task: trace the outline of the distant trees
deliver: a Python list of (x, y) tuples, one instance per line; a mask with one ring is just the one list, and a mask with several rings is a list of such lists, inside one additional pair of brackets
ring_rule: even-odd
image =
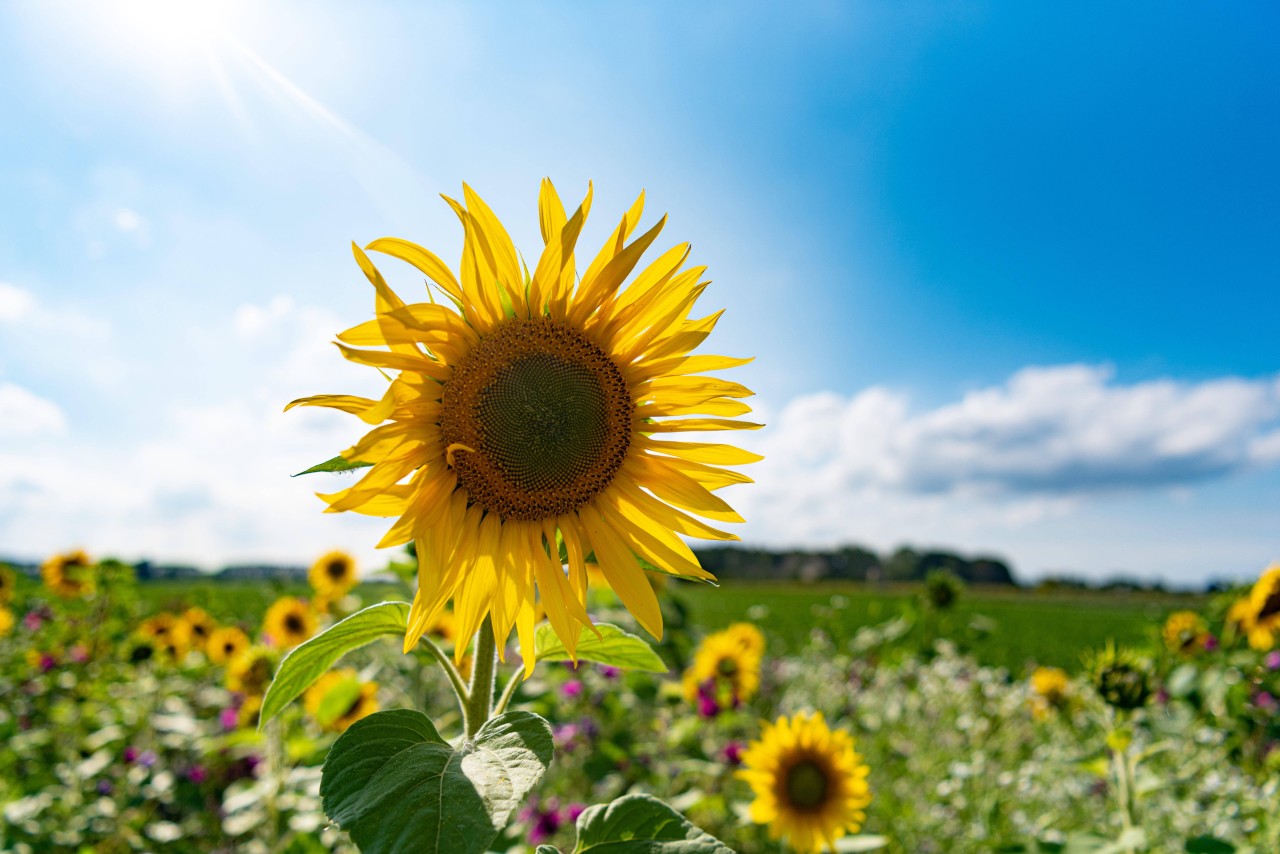
[(714, 547), (694, 550), (705, 569), (720, 577), (743, 579), (792, 579), (806, 581), (835, 580), (909, 582), (922, 581), (933, 571), (946, 571), (965, 582), (979, 584), (1015, 584), (1011, 569), (1004, 561), (986, 555), (969, 559), (953, 553), (941, 551), (920, 552), (908, 547), (900, 548), (885, 558), (862, 546), (851, 545), (830, 551), (789, 550), (783, 551), (729, 547)]

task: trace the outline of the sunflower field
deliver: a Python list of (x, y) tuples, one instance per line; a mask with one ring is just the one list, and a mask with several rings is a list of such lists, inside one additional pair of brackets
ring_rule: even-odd
[[(691, 620), (687, 587), (714, 582), (687, 540), (736, 541), (727, 527), (744, 521), (720, 492), (752, 481), (741, 469), (762, 457), (731, 442), (685, 439), (754, 430), (746, 386), (716, 375), (751, 359), (697, 353), (723, 313), (694, 314), (708, 282), (681, 242), (640, 266), (667, 218), (641, 231), (643, 192), (594, 254), (577, 244), (592, 205), (592, 186), (571, 214), (546, 178), (536, 200), (543, 247), (526, 262), (497, 216), (469, 185), (449, 204), (465, 236), (457, 274), (429, 249), (398, 237), (351, 247), (373, 297), (373, 315), (336, 335), (340, 355), (386, 380), (380, 398), (323, 392), (283, 407), (321, 407), (354, 416), (351, 446), (300, 474), (347, 473), (340, 489), (317, 494), (327, 509), (387, 519), (378, 547), (404, 550), (368, 588), (349, 554), (319, 554), (307, 585), (259, 604), (175, 589), (159, 603), (125, 564), (73, 552), (48, 557), (37, 580), (0, 572), (0, 795), (6, 851), (247, 851), (251, 852), (711, 854), (779, 851), (1020, 852), (1279, 851), (1280, 565), (1235, 597), (1168, 614), (1147, 633), (1090, 638), (1084, 665), (1036, 655), (1039, 635), (1073, 633), (1072, 620), (1037, 619), (1005, 641), (1031, 669), (1000, 666), (981, 643), (1000, 623), (959, 609), (967, 593), (953, 574), (931, 573), (913, 604), (859, 620), (843, 591), (787, 620), (808, 630), (782, 639), (767, 617), (787, 616), (784, 597), (764, 596), (728, 625)], [(407, 302), (389, 286), (369, 252), (409, 265), (427, 281), (423, 300)]]
[[(896, 608), (877, 624), (851, 620), (847, 601), (875, 596), (854, 586), (820, 596), (804, 638), (790, 636), (762, 601), (749, 618), (712, 632), (688, 621), (701, 600), (725, 592), (748, 602), (752, 588), (701, 589), (651, 576), (668, 624), (662, 644), (652, 644), (594, 568), (587, 596), (603, 638), (583, 635), (576, 667), (545, 621), (536, 631), (542, 661), (527, 681), (507, 673), (498, 684), (505, 713), (547, 719), (550, 762), (536, 785), (511, 792), (497, 813), (503, 823), (478, 850), (795, 851), (977, 852), (1130, 851), (1270, 852), (1280, 846), (1280, 722), (1280, 650), (1274, 649), (1280, 569), (1272, 568), (1251, 588), (1145, 623), (1146, 642), (1111, 648), (1101, 638), (1073, 667), (1027, 666), (1018, 671), (978, 663), (968, 621), (921, 590), (914, 607)], [(322, 770), (345, 732), (392, 710), (426, 709), (443, 737), (463, 733), (466, 721), (441, 660), (421, 646), (406, 656), (400, 650), (414, 571), (412, 554), (390, 565), (401, 581), (359, 585), (354, 561), (338, 553), (317, 558), (309, 589), (287, 589), (263, 607), (263, 590), (233, 586), (216, 598), (204, 587), (138, 583), (124, 564), (75, 553), (50, 558), (40, 579), (0, 569), (0, 735), (0, 847), (7, 851), (321, 852), (359, 850), (346, 825), (327, 816)], [(639, 832), (656, 823), (652, 814), (629, 819), (626, 809), (658, 811), (668, 833), (642, 847), (609, 849), (597, 841), (615, 825)], [(459, 644), (453, 612), (446, 609), (425, 637), (451, 664)], [(306, 662), (305, 686), (286, 702), (270, 687), (291, 662)], [(474, 645), (463, 640), (458, 677), (472, 676)], [(420, 847), (410, 838), (400, 850), (471, 850)]]

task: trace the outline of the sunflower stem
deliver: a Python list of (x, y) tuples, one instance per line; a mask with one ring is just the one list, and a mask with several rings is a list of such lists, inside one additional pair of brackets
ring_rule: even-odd
[(496, 675), (496, 642), (490, 619), (486, 617), (476, 637), (475, 651), (472, 668), (472, 678), (465, 710), (466, 737), (472, 738), (493, 714), (493, 698)]
[(466, 683), (450, 658), (440, 647), (424, 635), (419, 640), (445, 671), (458, 700), (460, 709), (465, 718), (470, 700), (470, 692)]
[(524, 668), (522, 664), (509, 680), (499, 700), (495, 706), (493, 714), (498, 715), (504, 713), (515, 694), (519, 686), (523, 682), (524, 672)]

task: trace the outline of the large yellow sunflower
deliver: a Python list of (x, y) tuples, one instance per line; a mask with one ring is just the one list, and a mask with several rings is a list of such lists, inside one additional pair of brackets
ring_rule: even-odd
[(307, 640), (314, 635), (318, 627), (318, 620), (310, 608), (301, 600), (295, 597), (287, 596), (278, 599), (269, 607), (264, 617), (263, 632), (272, 644), (283, 649), (289, 649)]
[(836, 840), (861, 828), (871, 796), (867, 780), (869, 769), (854, 750), (854, 741), (845, 731), (829, 729), (821, 713), (797, 714), (790, 718), (779, 717), (775, 725), (764, 723), (760, 740), (752, 742), (742, 756), (744, 768), (736, 775), (750, 784), (756, 798), (750, 806), (751, 820), (768, 826), (771, 839), (785, 837), (793, 848), (806, 854), (820, 852), (824, 845), (833, 850)]
[(1280, 634), (1280, 564), (1274, 564), (1265, 571), (1253, 587), (1249, 596), (1250, 604), (1247, 625), (1247, 630), (1250, 646), (1255, 649), (1265, 651), (1275, 647), (1277, 634)]
[(345, 552), (334, 550), (323, 555), (315, 561), (309, 571), (308, 579), (313, 589), (331, 599), (349, 591), (358, 582), (358, 574), (354, 558)]
[(93, 575), (93, 563), (84, 551), (76, 550), (71, 552), (53, 556), (45, 561), (41, 568), (42, 579), (47, 587), (58, 596), (65, 599), (90, 597), (95, 589), (95, 581)]
[[(354, 486), (322, 497), (330, 510), (398, 518), (378, 546), (389, 547), (416, 541), (420, 583), (410, 614), (404, 649), (410, 650), (452, 598), (460, 637), (471, 637), (489, 615), (501, 650), (514, 625), (529, 673), (534, 665), (534, 603), (539, 598), (556, 633), (573, 653), (582, 626), (592, 625), (585, 608), (587, 555), (592, 554), (621, 601), (652, 636), (662, 636), (662, 613), (638, 557), (669, 574), (710, 581), (681, 535), (718, 540), (737, 539), (690, 514), (725, 523), (742, 519), (714, 490), (750, 479), (722, 467), (758, 461), (758, 456), (727, 444), (671, 441), (668, 434), (758, 428), (732, 418), (749, 412), (747, 387), (705, 374), (750, 360), (690, 354), (713, 330), (722, 312), (690, 320), (692, 306), (705, 288), (702, 266), (682, 271), (690, 246), (680, 244), (631, 277), (666, 219), (628, 243), (642, 213), (643, 193), (580, 276), (575, 261), (576, 241), (590, 207), (591, 193), (569, 217), (549, 180), (543, 180), (538, 200), (544, 249), (529, 274), (506, 231), (487, 205), (464, 184), (464, 204), (446, 198), (465, 229), (460, 278), (430, 251), (402, 239), (382, 238), (366, 247), (412, 264), (440, 289), (447, 301), (406, 304), (389, 287), (363, 250), (353, 247), (357, 262), (375, 289), (376, 317), (338, 335), (344, 357), (382, 370), (392, 381), (380, 401), (347, 395), (318, 395), (290, 403), (338, 408), (377, 426), (341, 457), (373, 466)], [(557, 555), (561, 541), (567, 558), (567, 576)]]

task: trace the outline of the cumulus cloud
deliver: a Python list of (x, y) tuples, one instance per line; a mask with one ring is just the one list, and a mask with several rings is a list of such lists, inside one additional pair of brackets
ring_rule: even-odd
[(1183, 488), (1280, 461), (1280, 378), (1250, 379), (1230, 377), (1196, 383), (1162, 379), (1122, 385), (1107, 367), (1083, 365), (1024, 368), (1001, 385), (974, 390), (955, 401), (931, 409), (914, 410), (906, 395), (877, 386), (849, 398), (827, 393), (798, 397), (780, 411), (757, 445), (767, 459), (755, 468), (759, 487), (742, 491), (743, 501), (760, 512), (752, 531), (770, 540), (846, 539), (859, 520), (875, 529), (929, 531), (945, 520), (947, 528), (1016, 527), (1067, 514), (1096, 496), (1146, 490)]
[(15, 322), (21, 320), (28, 315), (34, 304), (34, 300), (30, 293), (10, 283), (0, 282), (0, 322)]
[[(325, 515), (313, 492), (341, 489), (351, 476), (314, 476), (292, 480), (289, 475), (334, 455), (357, 440), (364, 425), (341, 413), (308, 409), (282, 412), (286, 401), (305, 394), (331, 391), (376, 394), (381, 377), (344, 362), (329, 342), (340, 323), (325, 311), (305, 306), (276, 318), (270, 336), (255, 336), (234, 359), (222, 359), (230, 390), (193, 402), (156, 401), (155, 413), (144, 428), (121, 439), (83, 430), (68, 434), (62, 427), (60, 411), (35, 406), (32, 395), (0, 384), (0, 437), (10, 425), (10, 408), (22, 415), (23, 443), (0, 443), (0, 540), (5, 554), (30, 559), (77, 544), (100, 554), (183, 562), (211, 568), (238, 561), (303, 562), (330, 547), (343, 547), (377, 565), (388, 557), (372, 549), (386, 525), (380, 520), (350, 515)], [(190, 348), (222, 348), (241, 324), (239, 311), (216, 323), (204, 323), (207, 336), (189, 335)]]
[(0, 383), (0, 438), (23, 437), (44, 434), (60, 435), (66, 431), (66, 420), (62, 410), (57, 404), (13, 383)]

